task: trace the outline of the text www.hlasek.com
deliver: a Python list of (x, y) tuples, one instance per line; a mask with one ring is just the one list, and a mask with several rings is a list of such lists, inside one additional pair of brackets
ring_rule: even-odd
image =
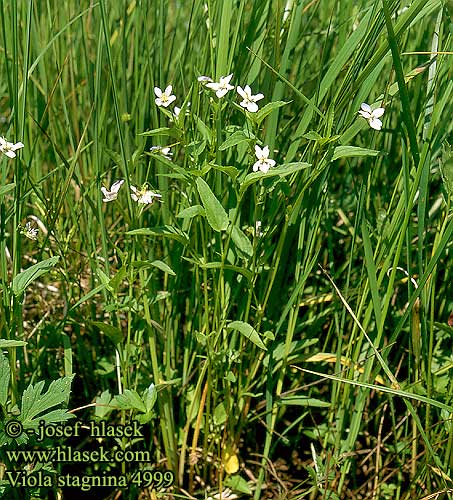
[(147, 450), (138, 450), (134, 451), (130, 450), (113, 450), (106, 449), (102, 446), (95, 450), (79, 450), (75, 449), (70, 446), (66, 447), (58, 446), (52, 450), (9, 450), (5, 450), (9, 460), (13, 462), (38, 463), (59, 462), (151, 462), (151, 453)]

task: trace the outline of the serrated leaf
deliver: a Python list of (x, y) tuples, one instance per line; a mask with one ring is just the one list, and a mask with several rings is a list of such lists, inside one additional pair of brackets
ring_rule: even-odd
[(241, 229), (236, 226), (234, 226), (232, 230), (231, 236), (233, 241), (238, 248), (245, 254), (250, 257), (252, 256), (253, 252), (253, 247), (250, 241)]
[(95, 321), (91, 323), (98, 328), (106, 335), (110, 338), (115, 345), (117, 345), (121, 342), (123, 338), (123, 334), (120, 328), (101, 322)]
[(111, 397), (110, 391), (106, 390), (101, 393), (101, 396), (97, 396), (95, 402), (96, 402), (95, 413), (96, 417), (103, 418), (109, 414), (112, 410), (112, 407), (110, 407)]
[(267, 349), (261, 339), (257, 331), (249, 324), (245, 322), (241, 321), (233, 321), (227, 325), (227, 329), (232, 329), (237, 330), (248, 339), (260, 348), (266, 351)]
[(0, 350), (0, 405), (4, 407), (7, 401), (8, 397), (8, 391), (11, 373), (8, 359)]
[(125, 233), (129, 235), (144, 236), (160, 236), (169, 238), (174, 239), (184, 244), (189, 244), (189, 238), (186, 233), (172, 226), (167, 225), (158, 227), (150, 228), (144, 228), (128, 231)]
[(380, 154), (380, 151), (363, 148), (359, 147), (351, 146), (339, 146), (335, 148), (333, 156), (332, 161), (345, 157), (351, 157), (372, 156), (376, 156)]
[(155, 267), (166, 273), (167, 273), (173, 276), (176, 276), (176, 274), (167, 264), (160, 260), (156, 260), (152, 262), (151, 261), (151, 266)]
[(228, 227), (228, 217), (224, 209), (206, 182), (202, 178), (197, 178), (196, 181), (197, 188), (204, 208), (205, 209), (208, 222), (213, 229), (218, 232), (224, 230)]
[(0, 196), (3, 196), (14, 189), (15, 187), (15, 183), (11, 183), (0, 187)]
[(273, 177), (278, 175), (283, 177), (291, 174), (300, 170), (307, 168), (312, 165), (307, 163), (301, 162), (294, 162), (292, 163), (284, 164), (274, 168), (272, 168), (266, 173), (258, 172), (254, 172), (247, 175), (241, 185), (240, 189), (241, 195), (251, 185), (257, 182), (262, 179)]
[[(34, 385), (30, 384), (25, 390), (22, 395), (21, 414), (21, 420), (25, 429), (37, 429), (39, 425), (39, 421), (43, 419), (48, 423), (54, 423), (62, 421), (63, 414), (66, 415), (65, 410), (61, 410), (62, 413), (58, 413), (48, 412), (49, 409), (68, 400), (71, 390), (71, 385), (74, 375), (61, 378), (53, 381), (46, 392), (42, 393), (44, 386), (44, 381), (41, 381)], [(65, 420), (74, 416), (71, 413), (69, 417), (64, 417)]]
[(274, 110), (279, 108), (289, 103), (282, 101), (274, 101), (276, 102), (271, 102), (267, 104), (255, 114), (253, 114), (253, 118), (252, 119), (259, 125), (264, 119), (266, 117)]
[(146, 413), (147, 409), (144, 403), (137, 392), (133, 390), (126, 389), (123, 394), (116, 395), (112, 401), (112, 405), (118, 406), (120, 409), (127, 410), (135, 409), (143, 413)]
[(31, 266), (14, 277), (12, 284), (12, 289), (15, 296), (20, 296), (25, 290), (29, 284), (52, 269), (55, 266), (59, 259), (59, 256), (55, 256), (50, 258)]
[(192, 218), (199, 215), (204, 216), (206, 215), (204, 208), (200, 205), (195, 205), (182, 210), (177, 216), (177, 218)]

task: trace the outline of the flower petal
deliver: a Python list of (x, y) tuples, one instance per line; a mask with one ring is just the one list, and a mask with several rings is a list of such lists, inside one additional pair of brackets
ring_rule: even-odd
[(233, 74), (231, 74), (227, 76), (221, 78), (220, 80), (222, 83), (229, 84), (229, 83), (231, 80), (233, 76)]
[(172, 92), (172, 85), (168, 85), (167, 88), (166, 88), (164, 93), (168, 96), (170, 96)]
[(255, 153), (257, 158), (259, 159), (263, 157), (263, 150), (259, 147), (261, 146), (255, 145)]
[(381, 130), (382, 124), (381, 120), (377, 118), (371, 118), (369, 121), (369, 123), (370, 127), (376, 130)]
[(250, 101), (247, 106), (247, 110), (250, 112), (254, 113), (254, 112), (258, 111), (258, 105), (254, 102)]
[(384, 108), (378, 108), (374, 110), (373, 109), (372, 113), (371, 113), (374, 118), (377, 118), (383, 115), (385, 110)]
[(253, 96), (253, 100), (256, 101), (257, 101), (264, 98), (264, 95), (261, 93), (256, 94), (258, 95)]
[(154, 92), (157, 97), (162, 97), (162, 93), (163, 94), (161, 89), (157, 87), (154, 87)]
[(366, 112), (371, 113), (371, 111), (372, 111), (370, 106), (366, 103), (362, 103), (361, 105), (361, 109)]

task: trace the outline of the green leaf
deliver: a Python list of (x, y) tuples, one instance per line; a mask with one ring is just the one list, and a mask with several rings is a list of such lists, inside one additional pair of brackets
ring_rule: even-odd
[(231, 135), (220, 145), (218, 149), (222, 151), (241, 143), (250, 139), (250, 137), (245, 134), (243, 130), (238, 130)]
[(14, 340), (0, 339), (0, 349), (2, 349), (14, 347), (21, 347), (27, 345), (27, 342), (23, 341)]
[(7, 402), (8, 396), (8, 390), (10, 379), (11, 373), (8, 358), (0, 351), (0, 404), (3, 408)]
[(242, 195), (248, 187), (262, 179), (273, 177), (278, 175), (283, 177), (291, 174), (300, 170), (307, 168), (312, 165), (307, 163), (301, 162), (294, 162), (292, 163), (284, 164), (280, 166), (271, 169), (266, 173), (258, 172), (254, 172), (247, 175), (241, 185), (240, 190)]
[(249, 270), (242, 267), (237, 266), (228, 264), (222, 264), (222, 262), (213, 262), (205, 263), (199, 260), (195, 260), (187, 257), (182, 257), (187, 261), (199, 266), (203, 269), (221, 269), (230, 270), (238, 273), (242, 275), (250, 282), (252, 278), (252, 272)]
[(234, 226), (232, 230), (231, 236), (233, 241), (238, 248), (245, 254), (250, 257), (253, 255), (253, 247), (250, 241), (241, 229), (236, 226)]
[(214, 421), (215, 425), (221, 425), (225, 423), (227, 418), (225, 407), (223, 402), (222, 402), (218, 404), (214, 410)]
[(166, 136), (179, 137), (180, 133), (179, 129), (165, 127), (161, 127), (161, 128), (154, 129), (138, 134), (140, 136), (154, 136), (159, 135)]
[(110, 338), (115, 345), (117, 345), (121, 342), (123, 338), (123, 334), (120, 328), (101, 322), (95, 321), (91, 323), (98, 328), (106, 335)]
[(156, 260), (152, 262), (151, 261), (151, 266), (155, 267), (166, 273), (167, 273), (173, 276), (176, 276), (176, 274), (167, 264), (160, 260)]
[(112, 405), (118, 406), (120, 409), (125, 410), (135, 409), (143, 413), (147, 413), (147, 408), (137, 392), (134, 390), (125, 389), (124, 393), (115, 396), (112, 401)]
[(0, 196), (2, 196), (13, 190), (15, 187), (15, 183), (11, 183), (0, 187)]
[(195, 116), (195, 118), (198, 130), (202, 136), (203, 139), (209, 144), (211, 144), (212, 140), (212, 135), (210, 130), (202, 120), (197, 116)]
[(332, 406), (328, 401), (324, 401), (306, 396), (287, 396), (285, 397), (281, 397), (278, 401), (278, 405), (293, 406), (318, 407), (318, 408), (327, 407), (325, 408)]
[(233, 475), (225, 477), (225, 485), (235, 491), (242, 493), (246, 495), (252, 495), (252, 491), (248, 485), (245, 479), (238, 475)]
[(150, 228), (144, 228), (128, 231), (125, 233), (129, 235), (142, 236), (160, 236), (169, 238), (174, 239), (178, 241), (183, 244), (189, 244), (189, 238), (187, 234), (177, 228), (172, 226), (166, 225), (158, 227)]
[(68, 376), (52, 381), (48, 389), (44, 394), (42, 393), (45, 382), (41, 381), (34, 385), (30, 384), (25, 390), (22, 395), (21, 414), (21, 420), (25, 429), (37, 429), (39, 425), (39, 421), (43, 420), (48, 424), (64, 421), (74, 417), (74, 415), (70, 414), (65, 410), (56, 410), (49, 413), (48, 410), (53, 407), (67, 401), (71, 391), (71, 385), (74, 375)]
[(373, 156), (376, 156), (380, 154), (380, 151), (352, 146), (339, 146), (335, 148), (333, 156), (332, 161), (345, 157)]
[(451, 197), (453, 197), (453, 155), (450, 144), (446, 140), (443, 146), (443, 150), (442, 159), (440, 163), (440, 170), (442, 178), (447, 194)]
[(225, 230), (228, 226), (228, 217), (224, 209), (206, 182), (202, 178), (197, 178), (196, 181), (197, 189), (206, 212), (206, 216), (209, 224), (216, 231), (220, 231)]
[(154, 384), (152, 382), (145, 392), (143, 396), (143, 400), (145, 403), (145, 405), (147, 412), (151, 412), (157, 400), (157, 390)]
[(236, 181), (235, 180), (239, 174), (239, 170), (235, 167), (231, 166), (223, 166), (217, 165), (213, 163), (209, 163), (208, 165), (215, 170), (220, 171), (226, 174), (234, 181)]
[(195, 205), (182, 210), (176, 217), (179, 218), (192, 218), (199, 215), (205, 216), (207, 214), (206, 213), (204, 209), (201, 205)]
[(274, 101), (276, 102), (271, 102), (267, 104), (255, 114), (252, 114), (252, 119), (259, 125), (264, 119), (266, 117), (274, 110), (279, 108), (289, 103), (282, 101)]
[(14, 277), (12, 284), (12, 289), (15, 296), (20, 296), (25, 290), (30, 283), (35, 280), (49, 271), (55, 266), (59, 259), (59, 256), (55, 256), (31, 266)]
[(103, 418), (107, 416), (113, 409), (110, 405), (112, 399), (109, 390), (104, 390), (101, 395), (96, 397), (95, 402), (96, 403), (95, 410), (95, 416), (99, 418)]
[(264, 350), (267, 350), (259, 335), (255, 329), (249, 324), (245, 322), (241, 321), (233, 321), (227, 325), (227, 329), (232, 329), (237, 330), (243, 335), (260, 348)]

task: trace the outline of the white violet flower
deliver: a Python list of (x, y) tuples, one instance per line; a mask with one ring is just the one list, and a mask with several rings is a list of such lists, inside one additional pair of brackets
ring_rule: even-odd
[(39, 229), (35, 227), (33, 227), (31, 222), (27, 222), (25, 226), (25, 228), (22, 232), (26, 237), (32, 240), (37, 240)]
[(247, 84), (243, 90), (242, 87), (238, 86), (237, 89), (238, 94), (243, 98), (243, 101), (239, 104), (250, 112), (255, 112), (258, 110), (258, 106), (255, 102), (265, 97), (261, 92), (256, 95), (252, 95), (250, 86)]
[(0, 137), (0, 151), (6, 155), (7, 157), (12, 158), (16, 157), (16, 155), (15, 151), (19, 149), (24, 147), (24, 144), (21, 142), (16, 143), (16, 144), (8, 142), (4, 137)]
[(384, 114), (385, 109), (380, 107), (373, 110), (371, 108), (368, 104), (362, 102), (361, 109), (357, 112), (367, 120), (371, 128), (377, 130), (381, 130), (382, 122), (379, 118)]
[(275, 166), (276, 162), (272, 159), (269, 159), (269, 148), (266, 144), (262, 149), (257, 145), (255, 145), (255, 153), (258, 160), (253, 166), (253, 171), (255, 172), (259, 170), (264, 173), (267, 173), (271, 167)]
[(218, 98), (221, 98), (226, 95), (226, 93), (230, 90), (234, 89), (234, 86), (230, 85), (230, 81), (234, 74), (230, 74), (230, 75), (223, 77), (221, 77), (219, 83), (215, 82), (207, 83), (206, 86), (207, 87), (215, 91)]
[(113, 201), (117, 198), (119, 190), (124, 182), (124, 180), (116, 180), (112, 185), (109, 191), (103, 186), (101, 187), (101, 191), (104, 197), (102, 202), (108, 202)]
[(135, 186), (130, 185), (131, 193), (131, 198), (140, 204), (152, 204), (155, 198), (161, 198), (163, 195), (145, 189), (139, 190)]
[(176, 96), (172, 94), (172, 85), (168, 85), (166, 89), (163, 92), (160, 88), (156, 87), (155, 86), (154, 91), (157, 97), (155, 100), (156, 105), (159, 106), (168, 107), (172, 102), (176, 100)]
[(201, 84), (211, 83), (213, 82), (212, 78), (207, 76), (200, 76), (197, 78), (198, 82), (203, 83)]
[(172, 160), (173, 152), (171, 152), (170, 147), (169, 147), (154, 146), (150, 148), (150, 152), (152, 153), (159, 154), (168, 160)]

